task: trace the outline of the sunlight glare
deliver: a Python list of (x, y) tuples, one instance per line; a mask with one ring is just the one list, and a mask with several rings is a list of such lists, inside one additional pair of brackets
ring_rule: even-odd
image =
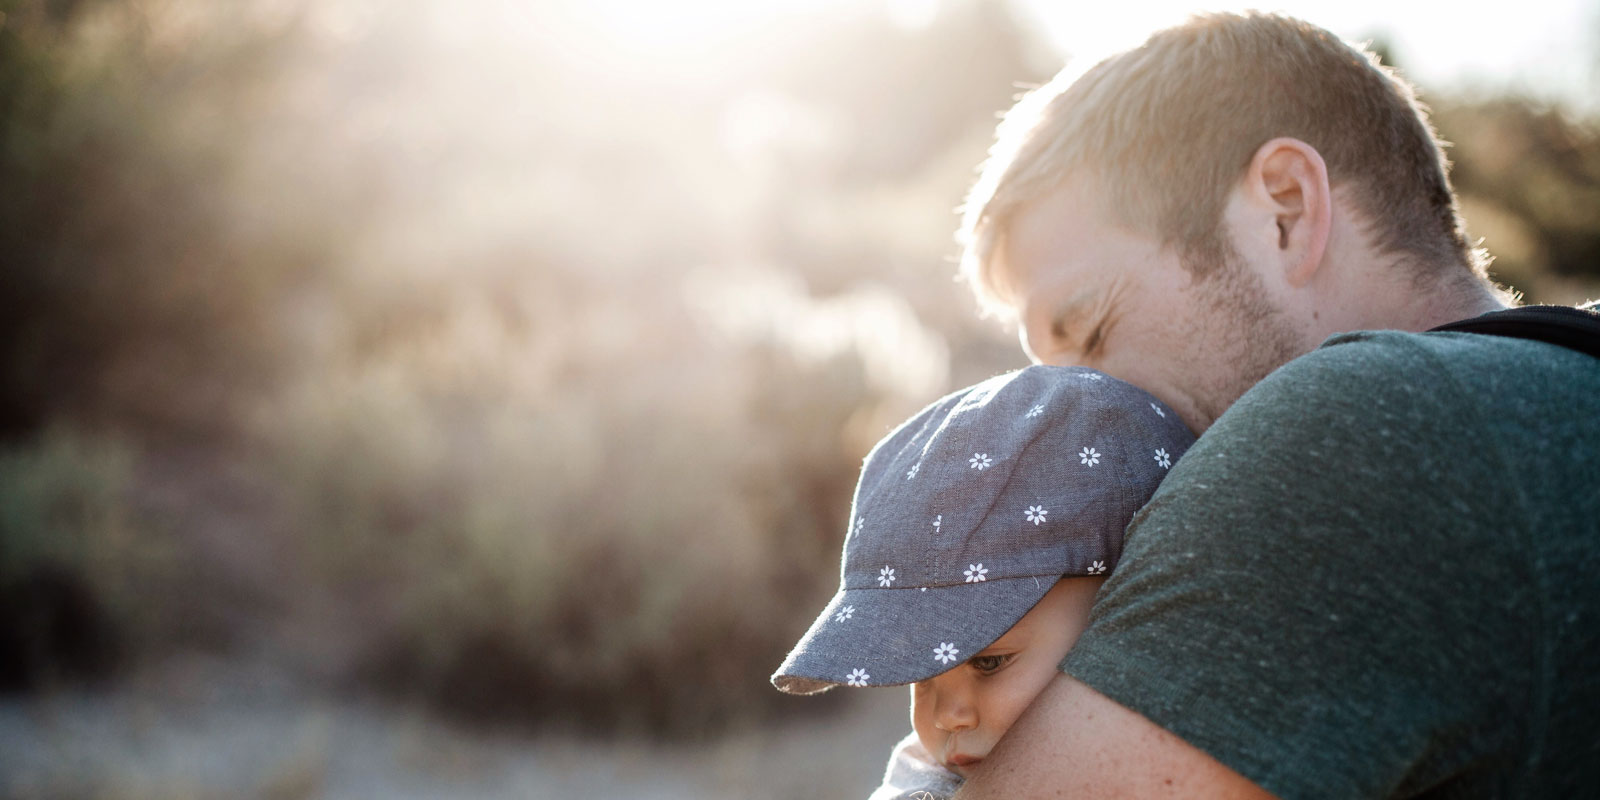
[(684, 297), (711, 329), (733, 341), (768, 342), (779, 345), (805, 363), (818, 364), (852, 352), (859, 358), (868, 380), (884, 394), (909, 398), (927, 398), (949, 389), (950, 351), (944, 337), (924, 324), (904, 297), (881, 284), (867, 283), (832, 297), (814, 298), (798, 274), (768, 265), (739, 268), (703, 268), (690, 274), (684, 282)]
[(841, 4), (841, 0), (767, 0), (758, 4), (739, 0), (682, 0), (670, 3), (655, 2), (651, 0), (590, 0), (580, 5), (585, 15), (626, 47), (647, 53), (683, 51), (735, 37), (787, 16), (818, 12)]
[(928, 27), (937, 17), (940, 11), (940, 0), (886, 0), (885, 12), (889, 20), (896, 26), (906, 30), (917, 30)]
[(1200, 6), (1186, 0), (1129, 0), (1113, 4), (1058, 3), (1051, 0), (1015, 0), (1015, 7), (1028, 26), (1043, 32), (1079, 72), (1114, 53), (1137, 46), (1153, 31), (1183, 22), (1190, 14), (1202, 11), (1243, 11), (1251, 9), (1289, 14), (1307, 20), (1355, 43), (1383, 38), (1398, 58), (1402, 73), (1429, 88), (1459, 90), (1465, 87), (1510, 89), (1542, 97), (1560, 98), (1580, 108), (1600, 108), (1594, 90), (1595, 7), (1586, 0), (1529, 0), (1524, 3), (1457, 5), (1444, 12), (1436, 3), (1395, 3), (1390, 0), (1350, 0), (1336, 5), (1316, 0), (1224, 0)]

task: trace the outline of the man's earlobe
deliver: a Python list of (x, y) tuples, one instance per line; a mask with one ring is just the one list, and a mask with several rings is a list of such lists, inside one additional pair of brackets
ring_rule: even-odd
[(1258, 148), (1250, 167), (1250, 174), (1256, 181), (1273, 216), (1277, 230), (1277, 246), (1286, 282), (1294, 287), (1308, 283), (1320, 265), (1327, 248), (1332, 225), (1332, 195), (1325, 163), (1317, 150), (1301, 140), (1283, 137), (1271, 140)]

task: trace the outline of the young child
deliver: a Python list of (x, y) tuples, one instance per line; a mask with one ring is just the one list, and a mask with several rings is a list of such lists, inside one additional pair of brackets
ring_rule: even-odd
[(1037, 366), (1000, 376), (947, 396), (915, 415), (873, 448), (862, 468), (843, 551), (840, 589), (771, 678), (778, 690), (807, 695), (837, 686), (911, 685), (912, 734), (896, 746), (882, 785), (869, 799), (949, 797), (1057, 672), (1057, 666), (1086, 625), (1094, 594), (1121, 554), (1124, 528), (1194, 438), (1170, 408), (1136, 387), (1089, 369)]

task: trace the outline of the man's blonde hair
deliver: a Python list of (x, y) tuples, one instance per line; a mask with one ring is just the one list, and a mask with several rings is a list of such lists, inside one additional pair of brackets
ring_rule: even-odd
[(1059, 188), (1067, 178), (1086, 178), (1114, 219), (1175, 249), (1188, 269), (1202, 278), (1227, 265), (1232, 250), (1221, 224), (1226, 200), (1261, 144), (1278, 137), (1300, 138), (1322, 154), (1332, 184), (1349, 193), (1381, 252), (1399, 257), (1421, 278), (1445, 264), (1483, 274), (1483, 259), (1467, 243), (1447, 174), (1449, 163), (1413, 87), (1371, 55), (1306, 22), (1274, 14), (1207, 14), (1154, 34), (1142, 46), (1104, 60), (1074, 80), (1068, 71), (1021, 99), (999, 126), (996, 144), (966, 202), (960, 238), (964, 246), (962, 273), (988, 311), (1009, 312), (1007, 291), (993, 267), (1010, 222), (1020, 209)]

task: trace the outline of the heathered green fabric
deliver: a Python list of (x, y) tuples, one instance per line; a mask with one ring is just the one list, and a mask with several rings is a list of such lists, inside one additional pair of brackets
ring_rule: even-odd
[(1281, 368), (1240, 399), (1190, 450), (1130, 526), (1124, 558), (1102, 591), (1089, 628), (1061, 668), (1284, 798), (1431, 797), (1600, 797), (1600, 359), (1541, 343), (1467, 334), (1364, 332), (1334, 337), (1316, 351)]

